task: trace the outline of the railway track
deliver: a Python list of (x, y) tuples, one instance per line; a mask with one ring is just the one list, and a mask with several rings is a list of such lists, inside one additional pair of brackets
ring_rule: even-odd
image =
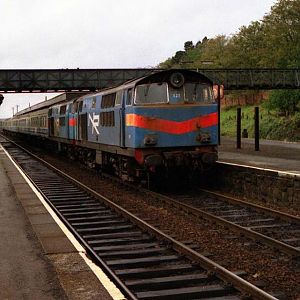
[(219, 193), (199, 188), (197, 188), (190, 192), (186, 192), (182, 195), (176, 194), (158, 193), (129, 183), (123, 182), (119, 179), (108, 175), (104, 175), (111, 180), (123, 184), (144, 194), (164, 202), (168, 205), (174, 207), (191, 215), (205, 219), (211, 222), (216, 223), (253, 240), (272, 247), (284, 253), (296, 258), (300, 257), (300, 219), (299, 217), (272, 209)]
[(189, 195), (165, 195), (153, 193), (154, 196), (169, 204), (177, 207), (191, 214), (208, 220), (226, 227), (240, 234), (275, 248), (289, 255), (296, 257), (300, 257), (300, 218), (298, 217), (267, 208), (234, 198), (210, 191), (201, 189), (198, 189)]
[(247, 296), (253, 299), (277, 299), (254, 286), (241, 278), (239, 273), (232, 273), (197, 252), (185, 244), (176, 240), (143, 221), (131, 213), (45, 162), (30, 154), (23, 149), (10, 142), (2, 142), (3, 146), (13, 159), (21, 168), (57, 214), (93, 258), (115, 282), (128, 299), (231, 299), (243, 299)]

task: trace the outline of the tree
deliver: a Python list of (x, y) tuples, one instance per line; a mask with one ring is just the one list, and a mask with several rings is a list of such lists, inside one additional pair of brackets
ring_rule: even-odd
[(241, 27), (239, 32), (230, 39), (229, 46), (229, 51), (228, 64), (232, 67), (261, 67), (261, 62), (266, 55), (265, 43), (264, 41), (265, 37), (264, 30), (264, 25), (258, 21), (251, 23), (248, 27), (244, 26)]
[(300, 90), (273, 90), (270, 95), (269, 100), (266, 104), (269, 109), (274, 109), (279, 111), (283, 113), (287, 116), (289, 115), (293, 115), (298, 109), (299, 111), (300, 99)]
[(185, 51), (177, 51), (173, 57), (172, 58), (172, 62), (175, 64), (179, 64), (184, 56), (185, 56)]
[(202, 40), (202, 44), (205, 44), (209, 39), (205, 36)]
[(265, 38), (265, 47), (269, 49), (269, 61), (275, 61), (277, 67), (300, 67), (300, 0), (280, 0), (271, 8), (271, 12), (264, 17), (263, 21), (265, 34), (267, 38)]
[(193, 42), (192, 41), (188, 41), (184, 43), (184, 48), (185, 52), (189, 52), (188, 51), (194, 48)]
[(207, 39), (206, 42), (202, 43), (200, 48), (196, 48), (197, 50), (197, 55), (195, 55), (194, 62), (194, 67), (200, 68), (203, 67), (203, 62), (210, 62), (209, 68), (210, 67), (224, 67), (226, 59), (226, 50), (228, 39), (225, 35), (221, 35), (217, 36), (213, 39)]

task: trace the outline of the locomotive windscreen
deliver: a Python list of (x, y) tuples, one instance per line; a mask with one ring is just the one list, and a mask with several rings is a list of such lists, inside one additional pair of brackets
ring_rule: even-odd
[(167, 103), (168, 101), (167, 84), (165, 83), (150, 83), (152, 84), (148, 84), (138, 85), (136, 88), (135, 103), (138, 104), (144, 104), (163, 103)]

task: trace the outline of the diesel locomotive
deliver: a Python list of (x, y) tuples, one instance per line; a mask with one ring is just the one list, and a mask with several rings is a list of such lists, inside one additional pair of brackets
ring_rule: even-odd
[(129, 81), (117, 87), (105, 89), (95, 93), (75, 96), (50, 106), (46, 100), (43, 105), (38, 105), (22, 111), (10, 119), (0, 122), (3, 130), (49, 141), (57, 146), (59, 150), (67, 153), (72, 159), (80, 159), (90, 166), (96, 166), (103, 169), (109, 169), (119, 176), (131, 180), (157, 174), (166, 176), (172, 172), (179, 169), (188, 172), (203, 171), (217, 160), (218, 130), (218, 108), (213, 93), (213, 85), (210, 79), (197, 72), (186, 70), (165, 70), (140, 78)]

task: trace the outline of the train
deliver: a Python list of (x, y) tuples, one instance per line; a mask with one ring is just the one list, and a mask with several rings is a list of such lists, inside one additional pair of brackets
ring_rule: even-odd
[(24, 135), (32, 139), (46, 140), (54, 145), (60, 151), (67, 153), (70, 158), (83, 161), (88, 166), (110, 171), (122, 178), (129, 180), (135, 180), (144, 179), (150, 176), (166, 177), (179, 169), (186, 174), (197, 172), (203, 172), (215, 163), (218, 158), (218, 105), (214, 97), (212, 81), (201, 73), (189, 70), (172, 69), (155, 72), (150, 75), (128, 81), (118, 86), (87, 94), (67, 93), (59, 101), (49, 100), (21, 111), (9, 119), (0, 121), (0, 127), (5, 133)]

